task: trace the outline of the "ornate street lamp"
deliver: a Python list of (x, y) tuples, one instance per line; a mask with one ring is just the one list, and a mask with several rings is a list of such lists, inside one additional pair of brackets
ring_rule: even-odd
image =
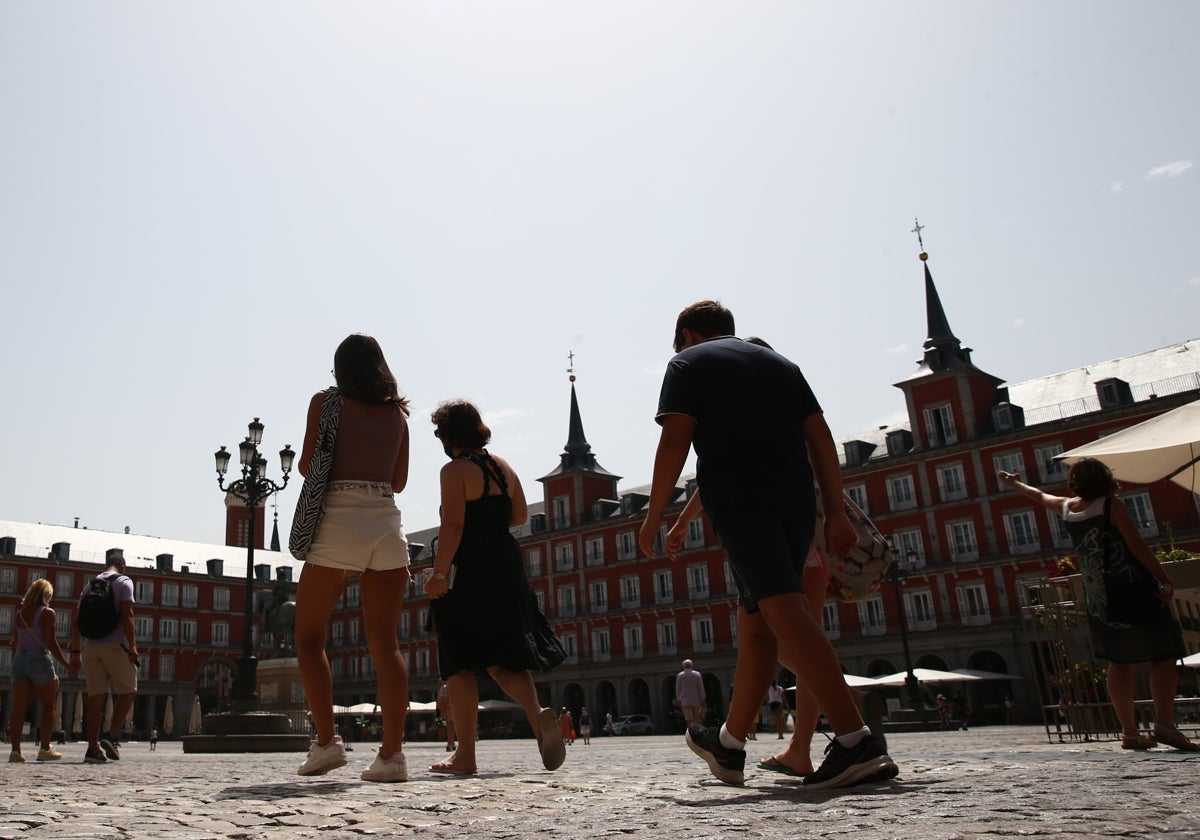
[(254, 566), (256, 507), (271, 495), (286, 487), (296, 454), (288, 444), (279, 452), (283, 479), (279, 485), (266, 477), (267, 460), (259, 454), (258, 447), (262, 439), (263, 425), (256, 416), (248, 426), (249, 434), (238, 446), (242, 477), (226, 485), (224, 480), (232, 456), (223, 445), (214, 455), (220, 490), (248, 503), (248, 533), (242, 654), (238, 661), (238, 668), (233, 694), (234, 704), (238, 711), (250, 711), (257, 708), (256, 675), (257, 662), (253, 652)]
[(907, 616), (902, 593), (904, 581), (915, 570), (917, 556), (915, 551), (910, 550), (903, 554), (896, 552), (896, 559), (889, 568), (887, 578), (891, 584), (895, 596), (899, 617), (903, 651), (906, 669), (905, 688), (910, 707), (916, 709), (924, 707), (919, 688), (919, 682), (914, 672), (908, 637)]

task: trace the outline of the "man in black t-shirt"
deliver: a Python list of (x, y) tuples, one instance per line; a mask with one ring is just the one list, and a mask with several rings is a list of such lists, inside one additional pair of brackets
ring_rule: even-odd
[[(777, 644), (779, 659), (799, 664), (798, 681), (808, 689), (838, 735), (820, 768), (804, 777), (807, 788), (845, 787), (896, 771), (881, 739), (866, 728), (844, 680), (836, 653), (804, 602), (802, 578), (815, 520), (814, 476), (825, 499), (836, 501), (826, 512), (825, 537), (831, 550), (846, 553), (858, 540), (842, 506), (841, 474), (834, 443), (816, 399), (798, 367), (781, 354), (734, 338), (734, 316), (716, 301), (701, 301), (685, 309), (677, 319), (673, 357), (665, 374), (656, 420), (661, 426), (647, 516), (639, 534), (639, 547), (649, 557), (671, 494), (691, 447), (696, 449), (698, 486), (706, 512), (724, 543), (748, 611), (760, 612)], [(752, 687), (739, 684), (724, 727), (688, 726), (687, 740), (691, 749), (705, 759), (716, 778), (736, 785), (744, 781), (745, 740), (759, 700), (766, 694), (772, 673), (767, 671)]]

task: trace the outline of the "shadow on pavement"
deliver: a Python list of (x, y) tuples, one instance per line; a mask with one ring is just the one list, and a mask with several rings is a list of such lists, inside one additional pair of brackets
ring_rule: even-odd
[(318, 783), (290, 781), (285, 783), (263, 784), (224, 788), (215, 795), (214, 800), (231, 799), (244, 800), (274, 800), (294, 798), (305, 798), (315, 795), (325, 795), (345, 792), (361, 785), (354, 783), (327, 781)]

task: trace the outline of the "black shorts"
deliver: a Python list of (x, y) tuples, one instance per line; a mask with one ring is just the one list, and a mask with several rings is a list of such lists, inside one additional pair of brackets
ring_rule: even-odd
[(804, 592), (803, 583), (804, 569), (813, 534), (814, 516), (782, 515), (764, 512), (731, 525), (726, 521), (716, 527), (726, 549), (741, 605), (752, 615), (759, 611), (758, 602), (774, 595)]

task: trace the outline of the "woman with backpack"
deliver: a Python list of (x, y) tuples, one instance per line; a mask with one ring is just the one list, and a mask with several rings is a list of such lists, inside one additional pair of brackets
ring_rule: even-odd
[(40, 746), (37, 761), (51, 761), (61, 759), (63, 754), (51, 748), (51, 738), (55, 728), (55, 703), (60, 683), (52, 662), (57, 659), (73, 676), (74, 670), (68, 662), (55, 636), (56, 622), (55, 611), (48, 606), (53, 596), (53, 587), (47, 579), (38, 579), (31, 584), (16, 613), (12, 643), (13, 651), (11, 678), (14, 701), (9, 726), (11, 749), (9, 760), (12, 764), (26, 762), (21, 750), (21, 738), (24, 721), (30, 700), (35, 696), (41, 708)]
[[(359, 579), (366, 639), (377, 677), (377, 699), (383, 718), (382, 745), (371, 766), (360, 774), (365, 781), (407, 782), (407, 769), (402, 747), (408, 704), (408, 675), (398, 647), (400, 615), (409, 579), (408, 546), (394, 495), (403, 491), (408, 481), (409, 453), (408, 400), (402, 396), (377, 341), (368, 335), (354, 334), (343, 340), (333, 356), (336, 387), (315, 394), (310, 403), (306, 432), (298, 468), (307, 482), (320, 481), (324, 486), (319, 523), (306, 553), (296, 595), (295, 640), (300, 673), (317, 738), (298, 774), (321, 775), (346, 764), (345, 747), (334, 726), (332, 673), (325, 651), (327, 624), (348, 580)], [(325, 416), (334, 414), (333, 434), (326, 434)]]

